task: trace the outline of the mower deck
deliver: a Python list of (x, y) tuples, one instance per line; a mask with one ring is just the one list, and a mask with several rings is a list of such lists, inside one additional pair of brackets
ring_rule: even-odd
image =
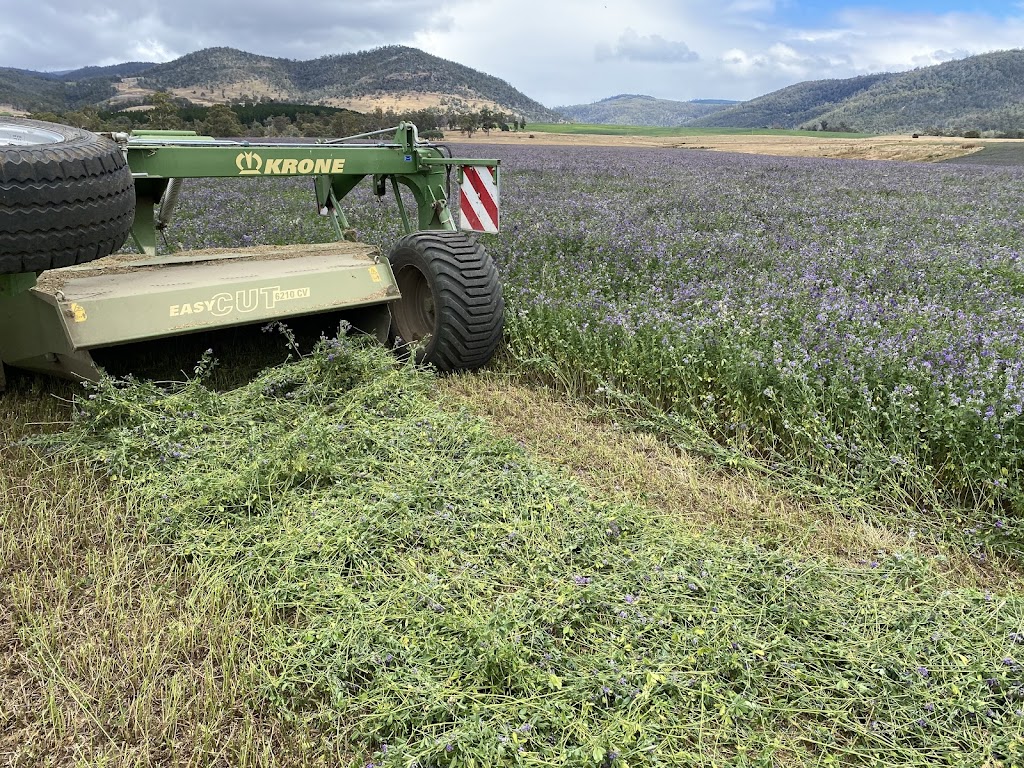
[(100, 374), (88, 350), (175, 335), (375, 305), (378, 311), (363, 312), (365, 331), (385, 339), (390, 319), (387, 303), (400, 297), (390, 266), (372, 246), (347, 241), (323, 244), (201, 250), (158, 257), (118, 254), (83, 265), (43, 272), (32, 289), (0, 297), (0, 325), (16, 330), (0, 337), (0, 360), (9, 365), (74, 378), (95, 378)]

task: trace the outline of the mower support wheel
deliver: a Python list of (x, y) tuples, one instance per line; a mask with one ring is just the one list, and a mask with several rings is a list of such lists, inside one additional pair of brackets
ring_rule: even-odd
[(477, 369), (485, 365), (492, 357), (502, 339), (504, 312), (502, 286), (494, 263), (481, 244), (461, 233), (442, 231), (421, 231), (404, 237), (397, 242), (388, 257), (402, 296), (392, 307), (391, 341), (396, 350), (415, 348), (417, 362), (431, 365), (443, 372)]
[(112, 140), (78, 128), (34, 120), (2, 117), (0, 121), (0, 274), (30, 273), (87, 262), (109, 255), (123, 244), (131, 228), (135, 209), (135, 194), (133, 178), (120, 147)]

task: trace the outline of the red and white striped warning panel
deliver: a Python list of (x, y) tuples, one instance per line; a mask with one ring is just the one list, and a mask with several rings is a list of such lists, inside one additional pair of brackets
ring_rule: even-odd
[(497, 182), (497, 169), (484, 166), (461, 166), (462, 182), (460, 186), (460, 230), (494, 233), (499, 231), (499, 190)]

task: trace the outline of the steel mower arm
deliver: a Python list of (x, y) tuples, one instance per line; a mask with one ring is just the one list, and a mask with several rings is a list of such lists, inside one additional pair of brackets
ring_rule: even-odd
[[(383, 195), (390, 179), (406, 234), (422, 230), (497, 232), (500, 180), (498, 160), (454, 158), (445, 154), (446, 146), (419, 141), (416, 126), (404, 122), (395, 129), (319, 143), (284, 143), (217, 140), (182, 131), (144, 131), (112, 135), (122, 145), (135, 182), (137, 208), (131, 234), (142, 253), (156, 254), (156, 232), (166, 226), (178, 194), (177, 180), (189, 178), (313, 176), (318, 209), (331, 217), (338, 239), (345, 239), (351, 233), (340, 202), (364, 177), (371, 176), (376, 194)], [(462, 194), (460, 226), (456, 225), (448, 205), (450, 170), (455, 167)], [(415, 219), (409, 216), (398, 190), (399, 184), (410, 190), (416, 203)], [(358, 140), (393, 131), (392, 142), (362, 143)]]

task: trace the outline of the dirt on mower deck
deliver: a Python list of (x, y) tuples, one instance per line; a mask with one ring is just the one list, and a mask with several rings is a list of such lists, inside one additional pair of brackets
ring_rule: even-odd
[(345, 255), (357, 258), (362, 257), (372, 264), (380, 254), (377, 248), (369, 244), (342, 241), (328, 243), (288, 245), (269, 245), (244, 248), (221, 248), (186, 251), (159, 257), (160, 264), (153, 263), (154, 257), (138, 254), (115, 254), (86, 264), (46, 271), (38, 277), (36, 288), (48, 293), (56, 293), (70, 280), (83, 278), (154, 271), (158, 271), (176, 265), (219, 260), (258, 261), (283, 260), (312, 255)]

